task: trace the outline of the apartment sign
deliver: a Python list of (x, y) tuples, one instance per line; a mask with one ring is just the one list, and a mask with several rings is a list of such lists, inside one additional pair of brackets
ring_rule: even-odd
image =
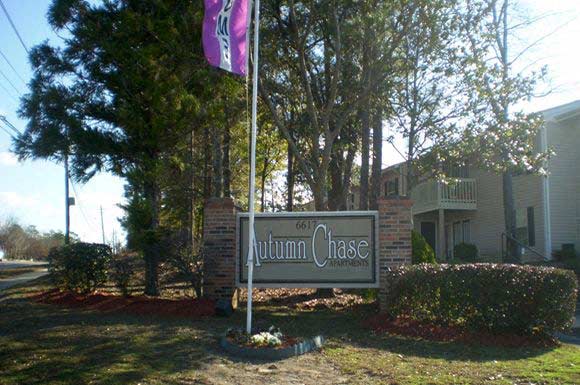
[[(373, 211), (355, 212), (311, 212), (255, 214), (255, 229), (253, 283), (255, 287), (311, 287), (322, 288), (326, 287), (359, 288), (378, 287), (378, 213)], [(237, 214), (237, 239), (236, 282), (238, 286), (247, 286), (248, 220), (248, 213)]]

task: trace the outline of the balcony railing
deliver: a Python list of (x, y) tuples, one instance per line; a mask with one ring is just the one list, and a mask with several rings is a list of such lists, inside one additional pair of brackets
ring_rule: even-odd
[(426, 181), (414, 187), (411, 193), (411, 197), (414, 202), (413, 209), (413, 214), (418, 214), (429, 211), (441, 209), (475, 210), (477, 207), (477, 189), (476, 180), (471, 178), (458, 178), (444, 182), (433, 180)]

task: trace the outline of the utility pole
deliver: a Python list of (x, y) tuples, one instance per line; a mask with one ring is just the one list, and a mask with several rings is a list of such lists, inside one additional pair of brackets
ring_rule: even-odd
[(113, 227), (112, 236), (112, 246), (113, 254), (117, 254), (119, 250), (118, 251), (117, 245), (117, 241), (115, 229)]
[(104, 228), (103, 213), (103, 209), (101, 204), (100, 209), (101, 224), (102, 234), (102, 243), (105, 244), (106, 244)]
[(65, 179), (65, 199), (66, 197), (65, 206), (65, 244), (69, 245), (70, 239), (70, 206), (69, 187), (69, 183), (68, 160), (68, 155), (65, 151), (64, 157)]

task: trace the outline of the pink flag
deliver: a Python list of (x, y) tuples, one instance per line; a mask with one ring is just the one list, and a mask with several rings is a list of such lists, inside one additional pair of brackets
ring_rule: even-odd
[(247, 34), (249, 22), (249, 0), (204, 0), (205, 10), (203, 25), (203, 45), (205, 56), (211, 65), (239, 75), (246, 75), (247, 71)]

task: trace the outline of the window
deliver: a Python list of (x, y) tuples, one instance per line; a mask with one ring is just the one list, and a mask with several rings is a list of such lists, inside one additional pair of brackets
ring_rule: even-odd
[(462, 221), (458, 221), (453, 223), (453, 246), (457, 245), (461, 243), (471, 243), (471, 237), (470, 220), (464, 220)]
[(389, 180), (385, 182), (385, 196), (389, 197), (390, 196), (394, 196), (399, 195), (398, 180), (398, 178), (394, 178), (396, 179)]
[(470, 221), (468, 220), (464, 220), (462, 223), (462, 238), (464, 243), (469, 243), (471, 242), (470, 225)]

